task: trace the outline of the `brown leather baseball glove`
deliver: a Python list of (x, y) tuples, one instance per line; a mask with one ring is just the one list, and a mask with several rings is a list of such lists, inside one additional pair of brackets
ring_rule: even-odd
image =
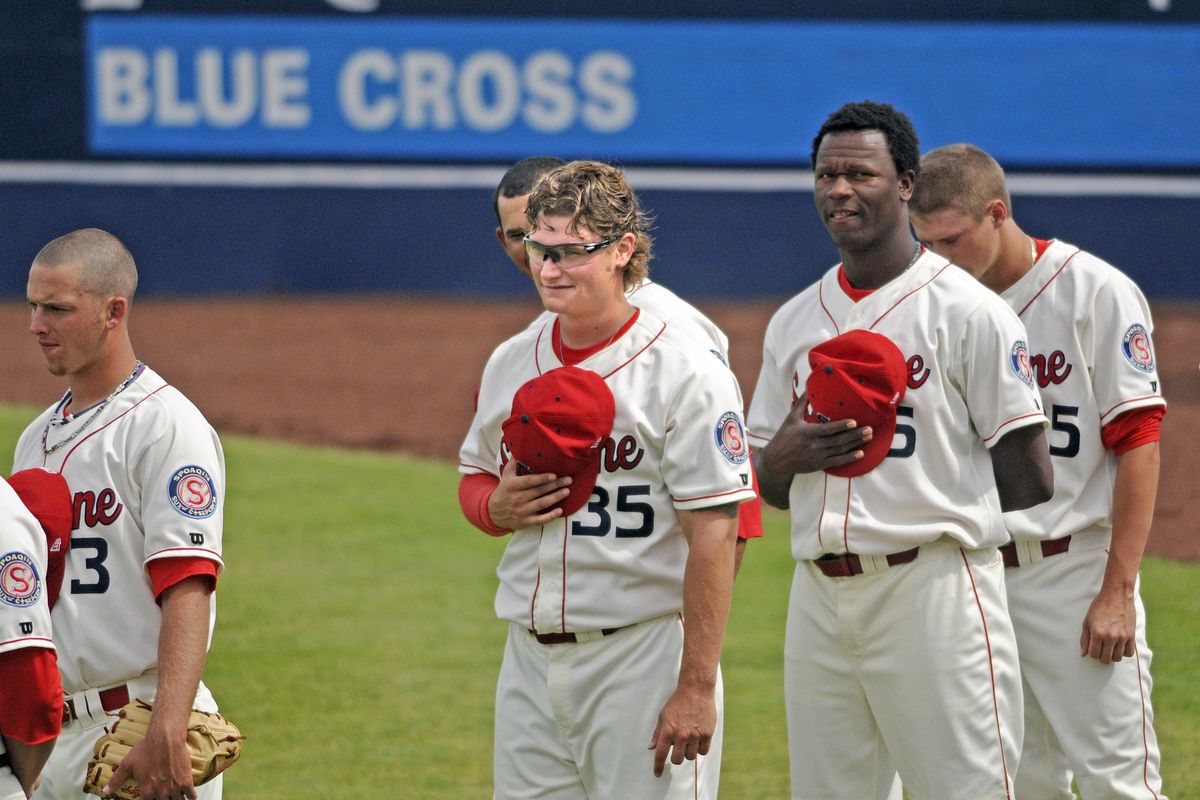
[[(239, 759), (241, 752), (241, 741), (245, 738), (235, 726), (220, 714), (193, 710), (190, 715), (187, 733), (187, 744), (191, 759), (194, 785), (199, 786), (211, 780)], [(117, 767), (133, 747), (145, 737), (153, 709), (152, 703), (134, 699), (117, 713), (117, 719), (96, 742), (83, 787), (85, 792), (103, 796), (103, 787), (108, 783)], [(128, 800), (137, 800), (140, 794), (136, 784), (131, 778), (114, 791), (111, 796)]]

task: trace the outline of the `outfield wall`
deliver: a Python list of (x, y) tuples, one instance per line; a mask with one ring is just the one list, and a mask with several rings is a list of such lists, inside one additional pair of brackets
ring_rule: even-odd
[[(22, 296), (26, 267), (42, 243), (77, 226), (98, 226), (115, 232), (127, 242), (139, 261), (142, 294), (183, 297), (220, 295), (397, 292), (484, 298), (528, 296), (529, 287), (496, 246), (490, 193), (503, 168), (367, 168), (278, 166), (234, 169), (192, 165), (60, 165), (0, 163), (0, 238), (0, 295)], [(657, 247), (651, 274), (687, 297), (734, 298), (788, 295), (809, 282), (837, 259), (813, 206), (809, 173), (632, 169), (629, 176), (656, 217)], [(1098, 253), (1131, 275), (1152, 298), (1200, 298), (1200, 270), (1194, 266), (1200, 243), (1200, 179), (1096, 178), (1019, 174), (1011, 176), (1016, 217), (1030, 234), (1063, 239)]]

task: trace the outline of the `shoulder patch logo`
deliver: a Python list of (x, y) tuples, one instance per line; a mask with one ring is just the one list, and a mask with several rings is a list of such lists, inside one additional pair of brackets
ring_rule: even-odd
[(215, 512), (218, 504), (218, 497), (212, 477), (204, 468), (194, 465), (178, 468), (171, 476), (168, 487), (168, 496), (172, 505), (180, 514), (193, 519), (207, 518)]
[(42, 596), (42, 584), (35, 565), (30, 557), (23, 552), (13, 551), (0, 557), (0, 602), (19, 608), (28, 608), (34, 606)]
[(1124, 334), (1122, 347), (1124, 356), (1135, 369), (1145, 373), (1151, 373), (1156, 369), (1150, 335), (1143, 325), (1134, 323)]
[(1034, 389), (1034, 376), (1026, 343), (1022, 340), (1016, 340), (1013, 344), (1010, 351), (1010, 365), (1015, 375), (1030, 388)]
[(748, 456), (748, 449), (746, 444), (744, 430), (738, 413), (734, 411), (728, 411), (721, 415), (715, 430), (715, 439), (718, 449), (727, 460), (736, 465), (746, 463)]

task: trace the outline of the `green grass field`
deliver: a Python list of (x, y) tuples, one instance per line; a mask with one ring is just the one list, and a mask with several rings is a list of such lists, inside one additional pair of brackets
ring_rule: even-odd
[[(225, 712), (248, 734), (243, 760), (226, 775), (226, 800), (296, 800), (319, 797), (366, 797), (440, 800), (490, 797), (492, 697), (506, 626), (493, 616), (494, 570), (504, 542), (484, 536), (461, 519), (456, 500), (457, 473), (450, 465), (379, 454), (310, 448), (225, 436), (229, 491), (225, 512), (225, 572), (220, 582), (217, 627), (205, 677)], [(791, 568), (784, 515), (770, 512), (765, 539), (751, 545), (738, 582), (724, 657), (727, 723), (721, 797), (732, 800), (788, 797), (787, 752), (781, 681), (784, 619)], [(1155, 659), (1154, 696), (1167, 790), (1173, 798), (1200, 797), (1200, 690), (1195, 663), (1200, 649), (1200, 566), (1147, 559), (1142, 575)], [(33, 409), (0, 406), (0, 453), (7, 454)]]

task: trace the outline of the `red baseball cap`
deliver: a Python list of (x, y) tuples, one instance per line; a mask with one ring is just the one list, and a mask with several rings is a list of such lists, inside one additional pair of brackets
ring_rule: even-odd
[(552, 473), (559, 477), (570, 476), (569, 495), (557, 505), (567, 517), (582, 507), (591, 495), (597, 479), (600, 466), (600, 445), (611, 432), (615, 414), (615, 403), (609, 387), (598, 374), (572, 365), (551, 370), (525, 383), (514, 395), (511, 415), (502, 425), (505, 440), (521, 474)]
[(39, 522), (46, 537), (48, 554), (46, 579), (49, 604), (52, 608), (59, 593), (63, 579), (66, 555), (69, 549), (73, 522), (73, 499), (67, 483), (61, 474), (38, 468), (32, 468), (13, 473), (7, 480), (22, 502)]
[(809, 362), (812, 370), (806, 382), (807, 404), (804, 417), (807, 422), (824, 422), (846, 419), (854, 419), (859, 427), (870, 426), (873, 432), (872, 439), (863, 446), (863, 458), (852, 463), (826, 469), (829, 474), (844, 477), (860, 476), (875, 468), (885, 457), (891, 447), (896, 427), (898, 403), (903, 399), (907, 384), (907, 362), (899, 348), (886, 336), (872, 331), (855, 329), (823, 342), (809, 351)]

